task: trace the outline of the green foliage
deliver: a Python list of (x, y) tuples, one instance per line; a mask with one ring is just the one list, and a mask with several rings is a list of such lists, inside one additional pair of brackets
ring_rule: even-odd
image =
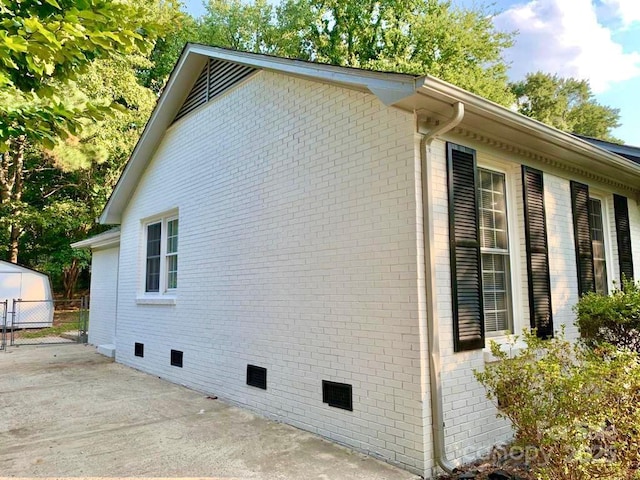
[(152, 57), (157, 63), (154, 68), (141, 74), (145, 85), (155, 88), (162, 84), (186, 42), (190, 41), (254, 52), (354, 67), (420, 74), (431, 74), (505, 105), (512, 105), (514, 98), (509, 88), (502, 53), (512, 42), (512, 34), (496, 31), (492, 21), (492, 13), (484, 8), (463, 9), (454, 7), (447, 1), (434, 0), (384, 1), (355, 0), (347, 2), (339, 0), (285, 0), (276, 7), (265, 0), (246, 2), (239, 0), (210, 0), (204, 17), (194, 22), (178, 16), (176, 33), (157, 44)]
[(577, 316), (577, 324), (579, 328), (584, 342), (590, 347), (594, 348), (607, 343), (617, 347), (631, 350), (640, 353), (640, 282), (635, 283), (630, 280), (625, 280), (621, 288), (613, 291), (610, 295), (606, 296), (594, 293), (589, 293), (583, 296), (575, 306), (574, 310)]
[(561, 336), (550, 340), (539, 340), (534, 334), (524, 333), (526, 348), (512, 358), (493, 341), (491, 349), (498, 362), (488, 365), (483, 372), (475, 372), (476, 377), (486, 389), (488, 398), (496, 402), (501, 416), (511, 420), (515, 433), (515, 449), (526, 452), (536, 478), (563, 480), (585, 480), (595, 478), (614, 480), (630, 479), (636, 471), (640, 456), (640, 359), (636, 353), (612, 348), (600, 349), (596, 352), (580, 345), (574, 347)]
[(507, 87), (506, 66), (502, 58), (502, 51), (512, 45), (512, 34), (496, 31), (492, 21), (493, 14), (481, 6), (470, 9), (455, 8), (447, 1), (427, 0), (374, 2), (359, 0), (353, 2), (307, 0), (303, 2), (289, 1), (278, 12), (288, 18), (288, 8), (294, 7), (295, 12), (311, 12), (312, 16), (306, 29), (299, 32), (301, 53), (313, 60), (363, 68), (432, 75), (505, 105), (512, 104), (513, 98)]
[(71, 293), (80, 272), (88, 267), (90, 257), (88, 251), (71, 249), (70, 244), (105, 229), (95, 223), (155, 103), (155, 93), (137, 83), (136, 69), (149, 64), (143, 57), (129, 56), (94, 61), (78, 79), (70, 84), (74, 95), (79, 95), (94, 103), (121, 105), (102, 121), (85, 124), (79, 135), (69, 137), (50, 150), (33, 149), (26, 159), (24, 200), (19, 221), (22, 228), (20, 261), (51, 275), (55, 290)]
[(166, 4), (152, 0), (138, 1), (88, 0), (14, 1), (0, 0), (1, 25), (6, 28), (0, 35), (0, 151), (0, 188), (1, 236), (9, 244), (8, 257), (22, 262), (47, 272), (70, 295), (81, 270), (88, 266), (88, 252), (71, 250), (69, 243), (84, 238), (91, 232), (101, 230), (94, 223), (147, 119), (155, 102), (155, 94), (137, 82), (136, 71), (150, 66), (145, 56), (153, 45), (154, 37), (170, 20)]
[(555, 75), (538, 72), (527, 75), (525, 80), (514, 83), (511, 87), (513, 93), (517, 99), (518, 108), (520, 113), (536, 119), (561, 130), (614, 142), (622, 143), (611, 135), (611, 131), (620, 125), (620, 110), (598, 104), (587, 81), (570, 78), (561, 78)]
[(77, 133), (81, 127), (81, 119), (100, 120), (109, 110), (89, 103), (70, 105), (66, 102), (69, 81), (78, 78), (95, 59), (144, 52), (152, 47), (153, 36), (157, 27), (149, 13), (150, 7), (144, 2), (97, 0), (50, 0), (45, 2), (25, 0), (0, 0), (0, 134), (0, 152), (11, 148), (11, 140), (22, 137), (31, 142), (53, 148), (58, 139)]
[(141, 65), (136, 69), (141, 84), (157, 93), (162, 90), (167, 79), (187, 42), (198, 43), (207, 43), (202, 39), (205, 33), (202, 25), (191, 16), (180, 11), (180, 5), (169, 1), (165, 4), (159, 21), (162, 26), (162, 35), (158, 37), (153, 49), (149, 56), (147, 65)]

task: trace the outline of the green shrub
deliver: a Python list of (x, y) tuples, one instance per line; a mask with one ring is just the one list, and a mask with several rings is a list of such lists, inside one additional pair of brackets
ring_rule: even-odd
[(640, 459), (640, 357), (634, 352), (610, 347), (594, 350), (581, 345), (572, 346), (562, 335), (552, 340), (541, 340), (530, 334), (524, 334), (526, 348), (512, 358), (492, 341), (492, 353), (500, 360), (487, 366), (483, 372), (475, 372), (476, 377), (486, 389), (488, 398), (496, 403), (500, 416), (510, 419), (514, 429), (515, 439), (512, 452), (523, 453), (537, 478), (553, 480), (575, 480), (600, 479), (617, 480), (637, 478)]
[(640, 353), (640, 282), (624, 281), (621, 289), (614, 290), (612, 294), (608, 296), (591, 293), (583, 296), (574, 308), (577, 318), (577, 325), (580, 330), (583, 341), (589, 346), (593, 348), (606, 343)]

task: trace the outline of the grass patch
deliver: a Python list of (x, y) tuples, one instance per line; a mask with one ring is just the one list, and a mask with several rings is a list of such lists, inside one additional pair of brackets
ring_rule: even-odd
[(71, 331), (79, 331), (79, 325), (78, 321), (73, 323), (67, 323), (45, 328), (35, 331), (25, 331), (20, 333), (20, 338), (28, 339), (39, 338), (50, 336), (57, 336), (66, 332)]

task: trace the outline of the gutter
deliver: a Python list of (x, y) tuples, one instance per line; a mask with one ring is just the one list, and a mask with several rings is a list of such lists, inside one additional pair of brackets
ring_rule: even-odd
[(431, 207), (433, 203), (432, 174), (427, 154), (430, 153), (430, 145), (435, 138), (451, 130), (461, 122), (464, 116), (465, 111), (463, 102), (453, 103), (454, 113), (452, 117), (426, 134), (420, 134), (418, 125), (416, 125), (417, 134), (421, 136), (420, 141), (420, 158), (421, 164), (424, 250), (426, 302), (427, 313), (426, 318), (426, 329), (428, 333), (429, 368), (430, 381), (432, 424), (432, 430), (434, 446), (434, 454), (437, 465), (450, 474), (454, 472), (455, 467), (446, 456), (442, 388), (440, 354), (439, 328), (437, 310), (437, 300), (434, 295), (436, 283), (435, 272), (435, 253), (433, 247), (435, 240), (434, 232), (435, 230)]
[(420, 94), (434, 97), (452, 103), (463, 102), (469, 110), (482, 115), (482, 116), (538, 138), (543, 138), (546, 142), (557, 146), (598, 160), (615, 167), (622, 172), (626, 172), (635, 176), (640, 176), (640, 165), (618, 155), (565, 132), (523, 115), (462, 89), (442, 80), (429, 76), (424, 76), (416, 82), (416, 87)]

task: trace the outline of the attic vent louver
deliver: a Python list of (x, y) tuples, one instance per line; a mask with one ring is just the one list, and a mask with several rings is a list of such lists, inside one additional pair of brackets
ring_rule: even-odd
[(265, 368), (252, 365), (247, 365), (247, 378), (246, 383), (248, 385), (266, 390), (267, 388), (267, 369)]
[(208, 60), (182, 106), (175, 117), (174, 121), (176, 121), (225, 91), (237, 84), (251, 74), (257, 70), (254, 68), (216, 59)]
[(339, 383), (323, 380), (322, 385), (323, 403), (327, 403), (330, 406), (351, 411), (353, 410), (352, 401), (352, 386), (348, 384)]

